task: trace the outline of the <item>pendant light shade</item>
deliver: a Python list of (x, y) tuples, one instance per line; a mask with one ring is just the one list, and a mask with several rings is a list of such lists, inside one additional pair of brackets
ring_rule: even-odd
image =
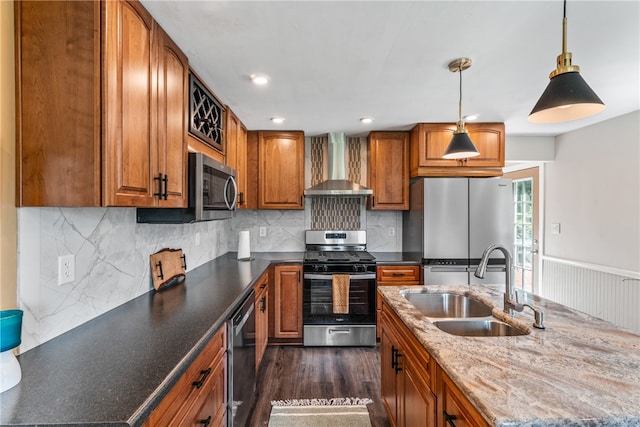
[(446, 150), (443, 156), (446, 159), (457, 159), (473, 157), (479, 155), (479, 153), (466, 131), (458, 133), (454, 133), (453, 137)]
[(566, 51), (567, 20), (566, 15), (566, 0), (564, 2), (562, 52), (557, 58), (557, 68), (550, 73), (550, 82), (530, 114), (528, 120), (535, 123), (555, 123), (569, 121), (584, 118), (598, 113), (605, 109), (605, 105), (579, 74), (579, 67), (572, 64), (572, 54)]
[(462, 118), (462, 71), (468, 69), (471, 65), (471, 59), (467, 58), (460, 58), (450, 63), (448, 67), (451, 72), (458, 72), (460, 76), (459, 118), (457, 123), (457, 127), (452, 139), (444, 153), (442, 158), (447, 159), (463, 159), (478, 156), (479, 152), (473, 143), (464, 127), (464, 122)]

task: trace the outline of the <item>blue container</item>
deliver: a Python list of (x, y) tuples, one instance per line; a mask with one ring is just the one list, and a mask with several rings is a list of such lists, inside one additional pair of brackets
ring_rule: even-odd
[(12, 349), (21, 344), (21, 330), (23, 311), (21, 310), (2, 310), (0, 313), (0, 352)]

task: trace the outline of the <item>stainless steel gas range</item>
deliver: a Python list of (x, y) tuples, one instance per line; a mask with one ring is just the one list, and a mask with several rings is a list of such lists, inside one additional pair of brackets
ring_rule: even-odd
[(376, 269), (375, 258), (366, 251), (366, 231), (329, 231), (307, 230), (305, 239), (306, 249), (303, 265), (304, 276), (303, 287), (303, 312), (304, 346), (376, 346)]

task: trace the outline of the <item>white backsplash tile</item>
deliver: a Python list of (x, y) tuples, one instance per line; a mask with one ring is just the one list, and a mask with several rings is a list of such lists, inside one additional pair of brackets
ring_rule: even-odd
[[(187, 270), (191, 270), (227, 252), (237, 250), (239, 231), (250, 230), (251, 252), (304, 252), (304, 232), (310, 223), (308, 210), (237, 211), (234, 219), (175, 225), (136, 224), (135, 208), (18, 208), (18, 293), (19, 305), (24, 311), (21, 352), (28, 350), (96, 317), (152, 289), (148, 256), (164, 248), (182, 248), (186, 256)], [(368, 250), (373, 251), (401, 251), (401, 212), (373, 212), (367, 211)], [(57, 257), (74, 253), (76, 260), (75, 281), (61, 286), (57, 285)], [(395, 237), (388, 236), (388, 227), (395, 227)], [(266, 237), (259, 237), (260, 227), (266, 227)], [(196, 236), (199, 232), (200, 244), (196, 247)]]

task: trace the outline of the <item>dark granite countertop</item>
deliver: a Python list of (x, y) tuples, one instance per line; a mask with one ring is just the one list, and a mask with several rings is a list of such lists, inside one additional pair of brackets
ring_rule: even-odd
[(389, 252), (388, 252), (370, 252), (375, 258), (376, 263), (380, 264), (393, 265), (401, 265), (405, 264), (410, 265), (422, 265), (422, 254), (418, 253)]
[(18, 356), (22, 371), (22, 380), (17, 386), (0, 394), (0, 425), (40, 426), (47, 425), (137, 426), (141, 425), (211, 338), (250, 292), (254, 283), (271, 263), (302, 262), (303, 252), (277, 253), (254, 253), (253, 261), (236, 261), (236, 253), (227, 253), (187, 273), (184, 281), (159, 292), (151, 291)]
[[(248, 295), (254, 283), (272, 263), (301, 263), (304, 256), (304, 252), (270, 252), (266, 253), (252, 253), (252, 261), (238, 261), (235, 253), (227, 253), (187, 273), (184, 281), (157, 292), (151, 291), (130, 301), (18, 356), (22, 371), (22, 380), (17, 386), (0, 394), (0, 425), (43, 426), (47, 425), (66, 426), (90, 424), (95, 427), (106, 426), (137, 426), (141, 425), (225, 321)], [(421, 259), (393, 252), (374, 253), (376, 261), (388, 264), (420, 263)]]

